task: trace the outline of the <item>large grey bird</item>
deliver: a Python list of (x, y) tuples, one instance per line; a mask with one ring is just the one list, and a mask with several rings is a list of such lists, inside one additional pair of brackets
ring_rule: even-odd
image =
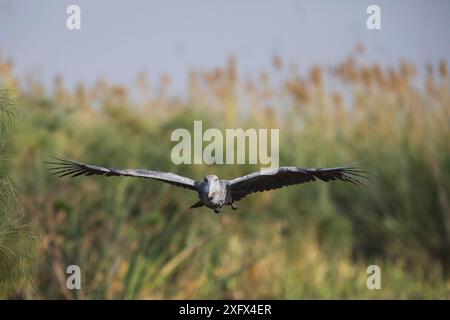
[(142, 169), (123, 169), (109, 168), (91, 165), (75, 161), (56, 158), (58, 162), (46, 162), (53, 166), (48, 169), (53, 170), (52, 174), (60, 177), (67, 176), (75, 177), (84, 175), (125, 176), (144, 178), (162, 181), (180, 187), (186, 188), (197, 192), (200, 200), (189, 208), (195, 208), (203, 206), (213, 209), (216, 213), (220, 213), (224, 205), (230, 205), (235, 211), (237, 207), (235, 203), (251, 193), (273, 190), (291, 185), (314, 181), (318, 179), (326, 182), (338, 180), (355, 184), (361, 184), (363, 179), (367, 179), (365, 171), (361, 171), (357, 167), (345, 166), (330, 168), (311, 168), (283, 167), (263, 170), (230, 180), (220, 180), (216, 175), (206, 175), (203, 180), (196, 181), (192, 179), (175, 174)]

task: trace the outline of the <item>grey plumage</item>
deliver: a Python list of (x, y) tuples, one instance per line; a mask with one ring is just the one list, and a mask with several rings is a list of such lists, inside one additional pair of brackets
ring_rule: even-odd
[(157, 180), (171, 184), (180, 187), (192, 190), (197, 191), (200, 200), (190, 208), (200, 207), (204, 205), (218, 213), (222, 211), (223, 206), (230, 205), (233, 209), (237, 209), (235, 202), (252, 193), (272, 190), (281, 188), (286, 186), (319, 180), (327, 182), (338, 180), (355, 184), (362, 184), (367, 179), (366, 172), (350, 166), (345, 166), (330, 168), (311, 168), (283, 167), (263, 170), (230, 180), (219, 180), (217, 176), (213, 175), (208, 175), (202, 180), (198, 181), (185, 177), (170, 173), (141, 169), (125, 169), (107, 168), (83, 163), (71, 160), (57, 159), (57, 162), (45, 162), (51, 165), (52, 175), (56, 175), (60, 177), (67, 176), (75, 177), (84, 175), (125, 176), (144, 178)]

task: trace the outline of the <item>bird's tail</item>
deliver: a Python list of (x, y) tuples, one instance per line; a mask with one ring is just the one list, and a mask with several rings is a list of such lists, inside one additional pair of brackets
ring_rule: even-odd
[(198, 202), (192, 205), (189, 209), (191, 209), (201, 207), (204, 205), (202, 201), (198, 201)]

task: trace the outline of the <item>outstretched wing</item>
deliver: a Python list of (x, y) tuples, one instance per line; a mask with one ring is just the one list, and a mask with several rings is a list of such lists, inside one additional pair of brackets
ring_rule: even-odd
[(125, 169), (107, 168), (78, 162), (71, 160), (65, 160), (56, 158), (57, 162), (44, 162), (53, 166), (49, 168), (52, 172), (52, 175), (56, 175), (60, 177), (67, 176), (75, 177), (84, 175), (88, 176), (93, 175), (116, 176), (124, 176), (135, 177), (159, 180), (173, 185), (194, 190), (196, 190), (196, 182), (189, 178), (170, 173), (154, 171), (142, 169)]
[(280, 188), (291, 185), (314, 181), (317, 179), (327, 182), (337, 180), (348, 182), (355, 184), (363, 184), (362, 180), (368, 179), (365, 175), (367, 172), (362, 171), (354, 167), (343, 166), (332, 168), (311, 168), (283, 167), (265, 170), (237, 178), (229, 181), (229, 188), (231, 195), (233, 201), (238, 201), (250, 193), (266, 191)]

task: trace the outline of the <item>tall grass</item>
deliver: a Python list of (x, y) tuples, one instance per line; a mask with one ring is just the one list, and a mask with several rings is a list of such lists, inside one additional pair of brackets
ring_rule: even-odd
[(16, 104), (12, 90), (8, 89), (5, 83), (0, 83), (0, 205), (0, 298), (11, 297), (21, 297), (21, 290), (25, 290), (30, 283), (32, 272), (32, 265), (34, 256), (33, 247), (33, 241), (30, 235), (30, 230), (23, 223), (18, 215), (20, 211), (17, 201), (17, 195), (10, 174), (10, 158), (12, 150), (12, 144), (9, 132), (16, 114)]
[[(414, 298), (449, 298), (450, 228), (450, 151), (448, 147), (450, 111), (449, 78), (445, 62), (429, 67), (425, 75), (418, 76), (417, 67), (405, 62), (389, 67), (363, 64), (359, 56), (353, 56), (330, 70), (318, 65), (304, 70), (275, 57), (272, 66), (256, 77), (244, 78), (239, 71), (236, 58), (231, 57), (226, 66), (209, 71), (191, 71), (187, 96), (170, 97), (170, 76), (163, 76), (160, 83), (150, 84), (144, 72), (138, 77), (136, 88), (126, 88), (102, 80), (90, 88), (81, 84), (73, 91), (66, 89), (62, 77), (56, 78), (54, 91), (47, 91), (33, 79), (15, 80), (24, 101), (23, 116), (15, 131), (16, 153), (13, 161), (21, 203), (27, 218), (39, 236), (37, 272), (34, 277), (35, 288), (25, 294), (31, 298)], [(204, 127), (231, 128), (280, 128), (280, 164), (291, 166), (333, 166), (365, 159), (360, 164), (371, 172), (370, 187), (357, 187), (341, 183), (314, 183), (251, 196), (241, 201), (239, 211), (216, 215), (205, 209), (185, 210), (196, 201), (196, 194), (155, 182), (128, 178), (85, 177), (74, 179), (56, 179), (48, 175), (42, 162), (50, 154), (58, 154), (87, 162), (118, 167), (149, 168), (174, 172), (198, 178), (210, 172), (229, 178), (260, 169), (255, 166), (173, 165), (170, 159), (172, 129), (181, 128), (192, 129), (194, 120), (203, 120)], [(67, 291), (65, 268), (71, 264), (80, 265), (82, 272), (82, 291)], [(366, 286), (366, 267), (377, 263), (382, 269), (382, 290), (369, 291)], [(141, 103), (131, 99), (137, 94), (142, 97)]]

